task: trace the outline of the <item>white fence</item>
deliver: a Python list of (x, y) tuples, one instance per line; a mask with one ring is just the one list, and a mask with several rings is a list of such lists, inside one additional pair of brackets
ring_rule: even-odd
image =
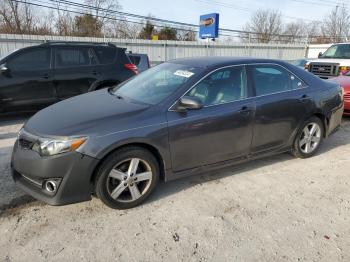
[(244, 56), (290, 60), (301, 58), (305, 56), (306, 49), (306, 45), (272, 44), (253, 44), (221, 42), (210, 42), (208, 43), (200, 41), (193, 42), (177, 41), (157, 41), (133, 39), (96, 38), (78, 37), (43, 36), (31, 35), (26, 35), (0, 34), (0, 58), (15, 50), (21, 48), (42, 43), (46, 41), (76, 41), (99, 42), (108, 42), (116, 44), (118, 46), (127, 48), (127, 50), (136, 53), (147, 53), (153, 63), (156, 63), (176, 58), (200, 56)]
[(306, 56), (308, 58), (317, 58), (320, 52), (324, 52), (333, 44), (316, 44), (314, 45), (309, 45), (307, 49)]

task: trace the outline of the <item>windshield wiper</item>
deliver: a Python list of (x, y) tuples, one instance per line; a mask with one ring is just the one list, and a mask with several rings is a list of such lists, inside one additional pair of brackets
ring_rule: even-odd
[(115, 96), (119, 99), (124, 99), (122, 96), (114, 91), (114, 87), (110, 87), (109, 86), (108, 91), (111, 95)]

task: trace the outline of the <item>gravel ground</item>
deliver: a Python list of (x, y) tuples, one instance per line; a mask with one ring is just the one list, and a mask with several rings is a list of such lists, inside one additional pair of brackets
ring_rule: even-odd
[(113, 210), (106, 207), (97, 199), (83, 203), (60, 207), (52, 207), (35, 200), (16, 189), (9, 175), (9, 161), (12, 147), (17, 132), (23, 123), (23, 118), (1, 121), (0, 129), (0, 261), (74, 261), (80, 259), (90, 261), (253, 261), (350, 261), (350, 171), (350, 119), (344, 119), (341, 130), (325, 141), (319, 154), (313, 158), (302, 160), (285, 154), (240, 165), (235, 167), (184, 179), (160, 185), (149, 201), (139, 207), (124, 211)]

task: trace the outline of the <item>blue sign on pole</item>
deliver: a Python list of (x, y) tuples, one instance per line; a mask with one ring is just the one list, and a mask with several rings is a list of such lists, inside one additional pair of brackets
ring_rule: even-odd
[(201, 15), (200, 18), (200, 24), (199, 33), (199, 37), (203, 39), (208, 38), (216, 38), (218, 37), (219, 21), (219, 14), (217, 13), (213, 13), (211, 14)]

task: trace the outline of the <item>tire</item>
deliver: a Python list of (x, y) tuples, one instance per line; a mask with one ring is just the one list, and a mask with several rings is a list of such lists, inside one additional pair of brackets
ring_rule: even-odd
[(95, 181), (95, 190), (96, 194), (101, 201), (108, 206), (114, 209), (125, 209), (132, 208), (139, 205), (145, 201), (154, 190), (158, 184), (160, 171), (158, 162), (154, 155), (147, 150), (139, 147), (126, 147), (116, 151), (106, 158), (98, 169)]
[[(317, 117), (311, 117), (306, 121), (302, 124), (295, 138), (293, 148), (293, 152), (292, 150), (293, 155), (299, 158), (307, 158), (311, 157), (316, 154), (320, 147), (323, 141), (324, 135), (325, 130), (324, 125), (321, 120)], [(307, 129), (309, 132), (308, 134)]]

